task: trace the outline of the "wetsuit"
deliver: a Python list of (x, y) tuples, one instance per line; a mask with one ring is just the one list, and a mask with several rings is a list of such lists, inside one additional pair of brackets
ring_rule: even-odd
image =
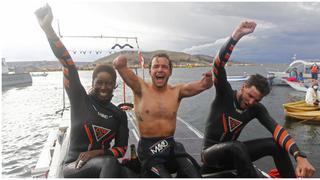
[[(214, 83), (216, 90), (216, 96), (211, 106), (211, 111), (207, 120), (205, 130), (204, 145), (202, 153), (202, 159), (205, 169), (215, 168), (222, 169), (236, 169), (241, 177), (256, 177), (257, 174), (251, 162), (269, 154), (272, 156), (282, 177), (293, 177), (295, 176), (292, 164), (287, 152), (293, 154), (299, 150), (293, 139), (284, 128), (279, 125), (269, 114), (265, 107), (260, 103), (246, 109), (241, 109), (239, 103), (236, 98), (236, 91), (232, 90), (231, 86), (227, 80), (226, 71), (224, 67), (229, 58), (234, 47), (237, 42), (230, 38), (223, 46), (216, 57), (213, 66), (213, 70)], [(242, 142), (236, 141), (242, 130), (253, 118), (258, 119), (261, 124), (265, 127), (273, 134), (273, 138), (261, 139), (252, 141)]]
[(196, 166), (197, 165), (195, 161), (191, 156), (187, 154), (182, 144), (175, 141), (173, 137), (148, 138), (141, 137), (139, 141), (138, 148), (138, 156), (142, 166), (141, 171), (141, 177), (160, 177), (167, 178), (172, 177), (171, 174), (177, 172), (177, 177), (201, 177), (201, 176)]
[[(70, 144), (68, 153), (64, 161), (63, 170), (64, 177), (110, 177), (119, 176), (119, 166), (117, 159), (124, 156), (127, 149), (128, 137), (127, 117), (125, 112), (122, 111), (109, 101), (100, 101), (94, 93), (88, 94), (81, 84), (77, 70), (73, 60), (64, 46), (57, 36), (55, 39), (48, 38), (51, 47), (55, 55), (63, 66), (64, 85), (70, 101), (71, 107), (71, 121)], [(80, 169), (75, 169), (75, 162), (81, 152), (103, 149), (105, 154), (91, 159)], [(114, 140), (114, 144), (111, 148), (111, 141)]]

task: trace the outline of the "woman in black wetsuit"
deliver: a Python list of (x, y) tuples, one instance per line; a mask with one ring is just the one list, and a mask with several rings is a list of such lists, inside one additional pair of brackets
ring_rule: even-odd
[[(70, 100), (71, 108), (71, 125), (70, 144), (68, 153), (63, 163), (63, 173), (64, 177), (120, 177), (126, 173), (127, 169), (122, 167), (118, 162), (117, 158), (123, 157), (127, 149), (128, 137), (127, 117), (125, 112), (121, 111), (118, 107), (111, 103), (116, 82), (116, 73), (112, 67), (104, 65), (96, 67), (93, 73), (92, 80), (92, 90), (88, 95), (81, 84), (77, 70), (71, 57), (66, 49), (54, 31), (51, 24), (53, 17), (50, 6), (46, 5), (35, 12), (40, 25), (47, 37), (53, 52), (63, 66), (64, 84), (67, 93)], [(111, 147), (110, 143), (113, 139), (115, 144)]]

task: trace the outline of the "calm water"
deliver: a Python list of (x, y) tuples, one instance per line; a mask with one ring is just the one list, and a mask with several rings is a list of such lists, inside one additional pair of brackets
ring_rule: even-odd
[[(60, 114), (54, 113), (62, 108), (62, 72), (50, 72), (47, 77), (33, 77), (33, 82), (32, 86), (7, 89), (2, 91), (2, 177), (22, 177), (26, 178), (31, 177), (31, 170), (35, 165), (48, 135), (49, 131), (58, 126)], [(268, 108), (271, 115), (276, 119), (278, 123), (284, 126), (294, 138), (297, 142), (300, 148), (306, 152), (313, 165), (320, 170), (320, 159), (318, 151), (320, 146), (320, 125), (302, 124), (298, 122), (286, 122), (284, 119), (282, 104), (286, 102), (303, 98), (304, 94), (293, 90), (288, 87), (274, 87), (269, 95), (263, 99), (262, 103)], [(195, 127), (203, 132), (205, 122), (208, 114), (210, 105), (215, 95), (215, 88), (209, 90), (204, 92), (199, 95), (182, 100), (178, 116), (189, 122)], [(169, 83), (174, 84), (181, 82), (187, 82), (200, 79), (201, 75), (208, 68), (194, 68), (190, 69), (174, 69), (173, 74)], [(271, 134), (261, 125), (254, 119), (242, 132), (240, 139), (245, 140), (263, 137), (271, 137)], [(232, 66), (227, 68), (228, 75), (242, 75), (244, 71), (251, 74), (258, 72), (266, 74), (265, 66), (252, 66), (240, 67)], [(80, 72), (81, 81), (87, 90), (90, 88), (92, 72)], [(271, 158), (267, 158), (257, 161), (257, 165), (263, 169), (267, 170), (274, 167)], [(122, 84), (119, 77), (118, 79), (119, 86), (116, 90), (113, 100), (115, 104), (121, 103), (123, 98), (122, 93)], [(130, 90), (127, 90), (127, 101), (133, 98)], [(231, 85), (236, 89), (240, 87), (241, 83), (236, 82)], [(315, 177), (320, 177), (320, 173), (318, 171)]]

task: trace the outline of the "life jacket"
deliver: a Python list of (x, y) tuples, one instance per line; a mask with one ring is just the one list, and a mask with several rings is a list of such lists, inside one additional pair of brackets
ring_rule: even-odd
[(313, 73), (318, 73), (318, 67), (316, 66), (312, 66), (311, 71)]

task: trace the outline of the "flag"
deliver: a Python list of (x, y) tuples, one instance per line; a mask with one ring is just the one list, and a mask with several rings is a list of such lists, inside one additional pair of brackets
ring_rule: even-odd
[(142, 68), (144, 68), (144, 59), (141, 52), (139, 52), (139, 62)]

